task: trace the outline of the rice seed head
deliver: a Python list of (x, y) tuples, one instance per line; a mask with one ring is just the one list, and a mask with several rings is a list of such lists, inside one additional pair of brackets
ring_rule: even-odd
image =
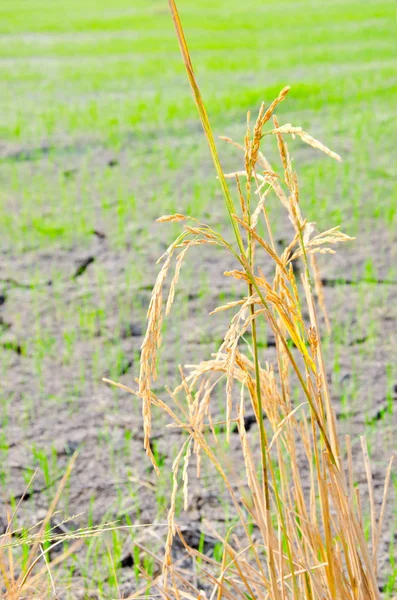
[(287, 134), (300, 137), (302, 141), (316, 149), (320, 150), (325, 154), (341, 163), (342, 159), (338, 154), (331, 150), (326, 146), (306, 132), (300, 127), (295, 127), (288, 123), (280, 127), (277, 120), (277, 126), (275, 122), (275, 129), (269, 132), (270, 134), (274, 134), (278, 135), (283, 134)]
[(172, 256), (171, 251), (157, 277), (152, 293), (147, 316), (148, 321), (146, 334), (141, 347), (141, 355), (138, 393), (142, 400), (142, 411), (144, 427), (144, 448), (158, 474), (158, 468), (150, 445), (151, 423), (151, 381), (157, 377), (156, 364), (157, 352), (161, 344), (162, 309), (163, 301), (162, 293), (163, 285), (170, 267)]
[(264, 125), (271, 117), (277, 105), (281, 103), (285, 98), (290, 90), (290, 86), (286, 86), (288, 87), (283, 88), (276, 99), (271, 103), (265, 113), (264, 110), (264, 103), (262, 103), (255, 126), (253, 136), (253, 140), (251, 156), (251, 165), (254, 169), (258, 158), (260, 143), (262, 136), (262, 130)]
[(157, 221), (162, 223), (165, 222), (180, 222), (185, 220), (189, 218), (184, 215), (179, 213), (174, 213), (176, 214), (168, 215), (162, 215), (164, 216), (158, 218)]
[(280, 92), (278, 96), (271, 104), (264, 115), (262, 121), (262, 127), (271, 117), (275, 109), (286, 97), (291, 89), (290, 86), (285, 86)]

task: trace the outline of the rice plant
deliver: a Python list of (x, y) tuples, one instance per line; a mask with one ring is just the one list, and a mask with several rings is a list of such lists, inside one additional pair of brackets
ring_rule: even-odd
[[(149, 584), (167, 598), (318, 599), (378, 599), (378, 553), (392, 463), (386, 473), (381, 511), (376, 515), (370, 464), (365, 439), (361, 438), (371, 516), (369, 543), (365, 535), (362, 500), (354, 481), (352, 453), (349, 437), (342, 446), (328, 384), (320, 332), (322, 324), (329, 327), (316, 254), (334, 254), (334, 245), (352, 240), (336, 226), (320, 233), (301, 213), (298, 173), (293, 168), (287, 137), (297, 138), (339, 162), (341, 157), (296, 125), (280, 124), (274, 112), (290, 91), (286, 86), (267, 109), (263, 103), (253, 123), (248, 112), (246, 135), (241, 144), (229, 138), (222, 138), (241, 152), (242, 169), (227, 174), (223, 173), (211, 127), (196, 79), (175, 2), (169, 1), (181, 52), (230, 220), (233, 242), (199, 219), (178, 213), (161, 217), (158, 221), (183, 223), (181, 233), (160, 260), (164, 261), (154, 286), (148, 311), (148, 326), (142, 348), (138, 390), (126, 388), (142, 399), (145, 451), (158, 472), (151, 446), (152, 407), (161, 408), (169, 417), (170, 425), (184, 431), (183, 442), (173, 465), (173, 480), (162, 574)], [(240, 299), (218, 307), (214, 312), (231, 311), (230, 325), (218, 352), (204, 361), (181, 369), (181, 383), (163, 399), (153, 392), (163, 317), (170, 313), (183, 262), (190, 250), (204, 245), (221, 247), (235, 258), (235, 269), (224, 273), (244, 284), (245, 291)], [(198, 476), (204, 455), (214, 467), (230, 495), (238, 523), (222, 535), (215, 531), (222, 548), (217, 559), (187, 545), (175, 517), (177, 494), (181, 486), (186, 509), (189, 497), (188, 468), (194, 458)], [(238, 428), (241, 458), (245, 467), (245, 482), (235, 481), (233, 469), (217, 450), (220, 425), (228, 442), (233, 426)], [(281, 203), (292, 231), (291, 239), (280, 252), (275, 242), (267, 209), (272, 201)], [(173, 557), (173, 537), (180, 536), (187, 555), (193, 557), (200, 572), (200, 586)], [(258, 337), (258, 324), (263, 319), (275, 338), (274, 364), (262, 361)], [(227, 419), (219, 423), (213, 404), (213, 394), (223, 385)], [(245, 430), (246, 411), (254, 412), (259, 432), (259, 441)], [(280, 165), (277, 170), (266, 157), (265, 143), (277, 143)], [(242, 351), (241, 338), (249, 331), (251, 342)], [(165, 282), (175, 264), (166, 300)], [(264, 275), (264, 265), (272, 264), (272, 276)], [(235, 181), (236, 193), (230, 191), (228, 180)], [(298, 275), (294, 267), (297, 261), (302, 265)]]

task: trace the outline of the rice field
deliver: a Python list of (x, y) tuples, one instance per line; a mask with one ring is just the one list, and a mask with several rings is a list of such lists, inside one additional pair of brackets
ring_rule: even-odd
[[(28, 528), (45, 517), (74, 452), (79, 452), (47, 529), (62, 534), (88, 527), (112, 529), (97, 536), (88, 535), (76, 550), (66, 541), (49, 554), (52, 561), (70, 551), (61, 568), (51, 569), (60, 598), (127, 598), (160, 573), (159, 561), (142, 550), (148, 546), (161, 553), (170, 501), (170, 468), (184, 439), (177, 429), (165, 429), (166, 417), (155, 407), (152, 419), (152, 449), (160, 478), (145, 455), (141, 400), (102, 381), (104, 377), (134, 388), (139, 373), (150, 295), (159, 268), (155, 263), (182, 229), (180, 223), (156, 223), (160, 215), (178, 213), (200, 218), (231, 242), (233, 233), (185, 72), (166, 0), (126, 2), (20, 0), (0, 4), (0, 200), (2, 208), (0, 315), (1, 523), (7, 539), (7, 507), (19, 507), (12, 528), (22, 528), (27, 548)], [(292, 86), (287, 99), (276, 108), (279, 122), (302, 127), (343, 157), (339, 164), (298, 139), (288, 141), (293, 168), (298, 170), (301, 212), (320, 232), (339, 225), (353, 240), (318, 260), (331, 334), (321, 325), (328, 383), (341, 437), (350, 434), (356, 481), (363, 496), (363, 531), (371, 544), (371, 513), (359, 436), (365, 435), (372, 467), (376, 511), (380, 510), (387, 467), (395, 446), (397, 388), (396, 353), (396, 177), (394, 139), (397, 88), (395, 74), (394, 15), (390, 2), (256, 2), (179, 0), (179, 7), (195, 70), (226, 174), (245, 167), (242, 153), (218, 138), (225, 135), (244, 145), (247, 110), (252, 110), (252, 128), (262, 102), (266, 108), (286, 85)], [(181, 271), (172, 313), (163, 325), (163, 346), (157, 361), (159, 376), (151, 391), (165, 399), (164, 384), (177, 385), (178, 366), (207, 360), (221, 346), (231, 316), (225, 312), (207, 316), (218, 306), (239, 300), (243, 292), (240, 282), (221, 276), (234, 268), (233, 258), (205, 246), (192, 250)], [(200, 482), (192, 469), (187, 511), (179, 494), (174, 511), (190, 544), (222, 562), (223, 545), (215, 536), (236, 525), (236, 516), (225, 487), (204, 460)], [(396, 591), (396, 477), (392, 472), (383, 532), (379, 544), (379, 586), (383, 598), (394, 598)], [(267, 207), (275, 249), (279, 254), (290, 240), (291, 226), (278, 199), (269, 196)], [(274, 360), (277, 336), (258, 319), (257, 349), (261, 363)], [(231, 433), (228, 445), (221, 426), (218, 454), (234, 457), (239, 479), (245, 466), (238, 456), (238, 436)], [(229, 420), (222, 389), (213, 398), (219, 423)], [(264, 141), (271, 165), (279, 161), (277, 147)], [(260, 258), (264, 276), (271, 274), (271, 261)], [(248, 430), (254, 445), (260, 441), (256, 424)], [(293, 402), (300, 403), (295, 381), (291, 381)], [(258, 235), (267, 236), (264, 222), (258, 225)], [(47, 597), (55, 594), (47, 577)], [(252, 335), (247, 332), (244, 343), (253, 344)]]

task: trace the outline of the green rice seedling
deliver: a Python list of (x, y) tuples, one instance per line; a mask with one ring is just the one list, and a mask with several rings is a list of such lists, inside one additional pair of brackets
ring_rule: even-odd
[[(148, 328), (142, 345), (139, 384), (137, 391), (116, 383), (142, 399), (145, 450), (157, 474), (159, 469), (151, 440), (152, 408), (161, 409), (183, 434), (181, 446), (172, 466), (173, 487), (170, 498), (162, 577), (151, 583), (164, 597), (199, 597), (222, 598), (366, 600), (379, 598), (378, 577), (378, 552), (392, 465), (387, 469), (381, 508), (376, 510), (368, 449), (364, 439), (360, 440), (368, 485), (369, 517), (365, 518), (354, 476), (350, 440), (344, 452), (339, 438), (335, 413), (330, 397), (315, 295), (321, 299), (321, 282), (318, 277), (315, 254), (332, 254), (334, 245), (352, 240), (337, 227), (321, 232), (301, 214), (299, 182), (285, 138), (296, 138), (340, 162), (340, 157), (299, 127), (279, 122), (274, 112), (290, 91), (285, 87), (267, 109), (263, 103), (253, 124), (248, 113), (246, 135), (242, 143), (222, 138), (241, 152), (243, 165), (233, 173), (223, 173), (212, 130), (197, 82), (174, 0), (169, 1), (181, 52), (227, 209), (233, 242), (197, 218), (177, 213), (160, 217), (160, 222), (183, 223), (184, 228), (162, 257), (164, 262), (154, 286), (148, 311)], [(204, 245), (218, 246), (235, 258), (235, 268), (224, 273), (245, 289), (240, 298), (213, 311), (233, 311), (225, 337), (216, 354), (199, 364), (185, 366), (180, 384), (169, 390), (166, 402), (152, 388), (157, 374), (157, 353), (161, 343), (162, 322), (171, 310), (183, 261), (190, 250)], [(187, 509), (189, 500), (188, 467), (194, 456), (199, 476), (204, 459), (218, 475), (229, 494), (238, 534), (218, 533), (223, 549), (221, 563), (185, 543), (176, 518), (176, 499), (180, 489)], [(233, 424), (237, 424), (240, 446), (240, 459), (244, 467), (245, 480), (235, 479), (235, 468), (220, 450), (215, 433), (217, 415), (213, 405), (214, 390), (224, 384), (226, 414), (221, 430), (229, 444)], [(276, 247), (268, 206), (275, 201), (281, 205), (294, 232), (281, 250)], [(205, 589), (174, 560), (173, 541), (178, 535), (188, 555), (192, 557)], [(265, 322), (275, 341), (274, 364), (263, 361), (257, 332), (260, 320)], [(282, 168), (277, 171), (267, 158), (262, 146), (271, 138), (275, 138)], [(255, 415), (260, 437), (251, 436), (244, 424), (248, 407)], [(174, 262), (176, 267), (164, 302), (164, 285)], [(251, 340), (244, 353), (237, 342), (249, 331)], [(293, 262), (299, 260), (302, 266), (301, 275), (295, 276)], [(235, 195), (229, 190), (229, 179), (237, 184)], [(263, 265), (274, 267), (271, 275), (265, 276)]]

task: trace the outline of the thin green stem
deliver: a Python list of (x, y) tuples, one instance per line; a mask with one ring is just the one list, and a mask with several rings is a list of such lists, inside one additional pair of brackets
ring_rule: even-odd
[(236, 213), (234, 205), (220, 162), (214, 138), (205, 107), (194, 73), (191, 59), (176, 5), (174, 0), (169, 0), (169, 4), (181, 52), (190, 84), (203, 128), (205, 133), (222, 191), (224, 196), (225, 202), (240, 252), (245, 253), (243, 241), (238, 226), (232, 215)]

